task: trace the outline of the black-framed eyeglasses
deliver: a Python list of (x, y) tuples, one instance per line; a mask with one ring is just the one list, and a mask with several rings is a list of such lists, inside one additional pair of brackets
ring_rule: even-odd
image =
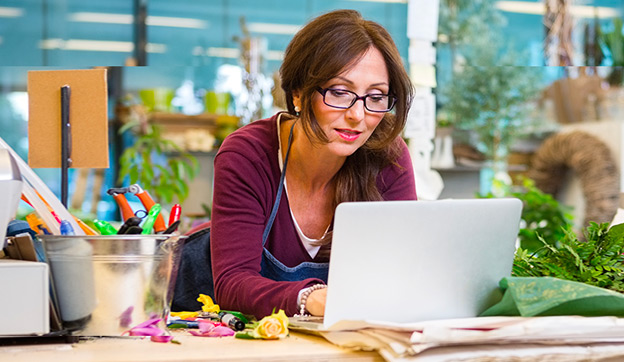
[(395, 96), (387, 94), (367, 94), (363, 96), (360, 96), (354, 92), (348, 90), (332, 88), (324, 88), (317, 87), (317, 91), (323, 96), (323, 100), (325, 104), (331, 107), (342, 109), (347, 109), (353, 106), (358, 100), (362, 100), (366, 109), (371, 112), (389, 112), (394, 106), (397, 99)]

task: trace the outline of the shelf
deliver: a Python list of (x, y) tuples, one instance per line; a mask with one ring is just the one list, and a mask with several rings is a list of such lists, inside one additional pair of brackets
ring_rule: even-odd
[[(432, 169), (441, 173), (450, 172), (480, 172), (484, 166), (473, 165), (467, 166), (469, 165), (458, 165), (448, 168), (432, 168)], [(519, 164), (508, 164), (507, 167), (507, 172), (523, 172), (528, 170), (528, 166)]]
[(190, 152), (209, 153), (215, 149), (217, 136), (221, 130), (232, 125), (238, 125), (239, 120), (236, 116), (211, 114), (187, 115), (175, 113), (154, 112), (149, 115), (150, 122), (161, 127), (163, 136), (175, 143), (182, 149)]
[(177, 131), (182, 129), (195, 128), (204, 128), (212, 131), (216, 130), (218, 124), (238, 124), (238, 117), (227, 115), (206, 114), (208, 113), (196, 115), (189, 115), (174, 113), (154, 112), (149, 115), (149, 120), (154, 123), (161, 125), (167, 129), (173, 131), (172, 126)]

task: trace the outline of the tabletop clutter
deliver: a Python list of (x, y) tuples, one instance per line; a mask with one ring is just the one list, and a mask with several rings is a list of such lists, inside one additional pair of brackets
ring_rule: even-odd
[[(0, 210), (0, 232), (5, 258), (0, 259), (0, 287), (12, 297), (0, 299), (0, 341), (19, 336), (38, 338), (61, 335), (90, 336), (144, 337), (159, 343), (179, 343), (175, 338), (184, 334), (201, 337), (233, 337), (243, 339), (280, 339), (289, 336), (289, 330), (315, 334), (338, 346), (359, 350), (375, 350), (387, 361), (429, 357), (442, 360), (452, 355), (514, 357), (532, 355), (579, 353), (578, 347), (584, 347), (583, 353), (618, 354), (624, 344), (624, 323), (620, 317), (624, 314), (624, 298), (622, 294), (575, 282), (549, 278), (506, 278), (500, 283), (504, 298), (477, 318), (442, 320), (403, 324), (361, 321), (343, 323), (339, 329), (309, 330), (278, 310), (259, 320), (236, 311), (223, 310), (209, 296), (198, 293), (201, 310), (175, 312), (169, 311), (177, 271), (185, 237), (178, 232), (180, 213), (179, 205), (172, 209), (167, 224), (160, 208), (139, 185), (107, 190), (119, 205), (124, 222), (118, 230), (104, 221), (95, 222), (96, 230), (72, 215), (30, 168), (0, 139), (0, 195), (0, 203), (6, 206)], [(35, 209), (24, 221), (14, 219), (20, 199)], [(135, 213), (128, 204), (126, 195), (134, 195), (140, 199), (145, 209)]]
[[(204, 337), (229, 336), (238, 333), (240, 338), (282, 338), (288, 334), (288, 318), (281, 310), (259, 322), (236, 311), (222, 311), (209, 296), (198, 294), (198, 300), (205, 305), (201, 311), (170, 312), (175, 280), (185, 237), (178, 232), (181, 213), (180, 205), (174, 205), (166, 223), (160, 204), (154, 202), (147, 191), (136, 184), (123, 188), (112, 188), (107, 191), (119, 207), (123, 222), (119, 230), (104, 220), (94, 220), (95, 229), (73, 216), (47, 187), (7, 144), (0, 148), (0, 179), (8, 180), (2, 200), (7, 207), (2, 210), (0, 225), (4, 256), (0, 265), (0, 274), (4, 290), (11, 292), (11, 298), (3, 298), (2, 309), (13, 311), (0, 318), (0, 337), (29, 335), (43, 337), (51, 335), (68, 334), (82, 336), (149, 336), (153, 341), (167, 342), (172, 340), (169, 330), (185, 328), (190, 330), (190, 334)], [(23, 220), (14, 220), (20, 199), (35, 210)], [(138, 196), (145, 210), (132, 211), (126, 195)], [(28, 291), (24, 284), (31, 286), (36, 292)], [(38, 270), (34, 274), (25, 269)]]

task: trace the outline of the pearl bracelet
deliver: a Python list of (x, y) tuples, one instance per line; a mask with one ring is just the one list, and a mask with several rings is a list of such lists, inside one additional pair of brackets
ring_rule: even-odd
[(327, 288), (327, 286), (323, 284), (317, 284), (303, 290), (301, 294), (301, 298), (299, 306), (299, 316), (303, 316), (310, 315), (306, 313), (307, 309), (306, 310), (307, 300), (310, 294), (316, 290)]

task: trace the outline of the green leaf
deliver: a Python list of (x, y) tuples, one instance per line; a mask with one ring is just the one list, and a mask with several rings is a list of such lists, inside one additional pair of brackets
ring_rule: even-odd
[(179, 190), (178, 195), (179, 201), (182, 202), (188, 197), (189, 192), (189, 188), (187, 184), (182, 180), (178, 179), (176, 183), (177, 189)]
[(245, 330), (247, 331), (236, 332), (235, 337), (235, 338), (242, 339), (261, 339), (255, 335), (252, 330)]
[(139, 178), (139, 171), (137, 168), (133, 168), (129, 170), (130, 183), (132, 184), (137, 183), (137, 182)]
[(135, 127), (140, 125), (140, 121), (136, 120), (133, 120), (123, 125), (118, 131), (119, 134), (122, 134), (127, 131)]
[[(198, 160), (188, 152), (184, 152), (173, 142), (163, 138), (160, 127), (149, 123), (145, 134), (138, 135), (132, 146), (125, 148), (119, 160), (120, 171), (119, 182), (123, 182), (128, 175), (131, 183), (140, 183), (144, 189), (149, 190), (153, 198), (157, 201), (171, 202), (174, 197), (181, 199), (188, 197), (189, 191), (188, 182), (196, 176), (198, 167)], [(152, 162), (152, 156), (159, 156), (154, 158), (159, 162)], [(165, 162), (160, 162), (161, 157), (165, 155)], [(175, 152), (180, 154), (171, 154)]]
[(607, 233), (607, 237), (611, 242), (618, 243), (624, 243), (624, 222), (623, 224), (619, 224), (611, 226)]

